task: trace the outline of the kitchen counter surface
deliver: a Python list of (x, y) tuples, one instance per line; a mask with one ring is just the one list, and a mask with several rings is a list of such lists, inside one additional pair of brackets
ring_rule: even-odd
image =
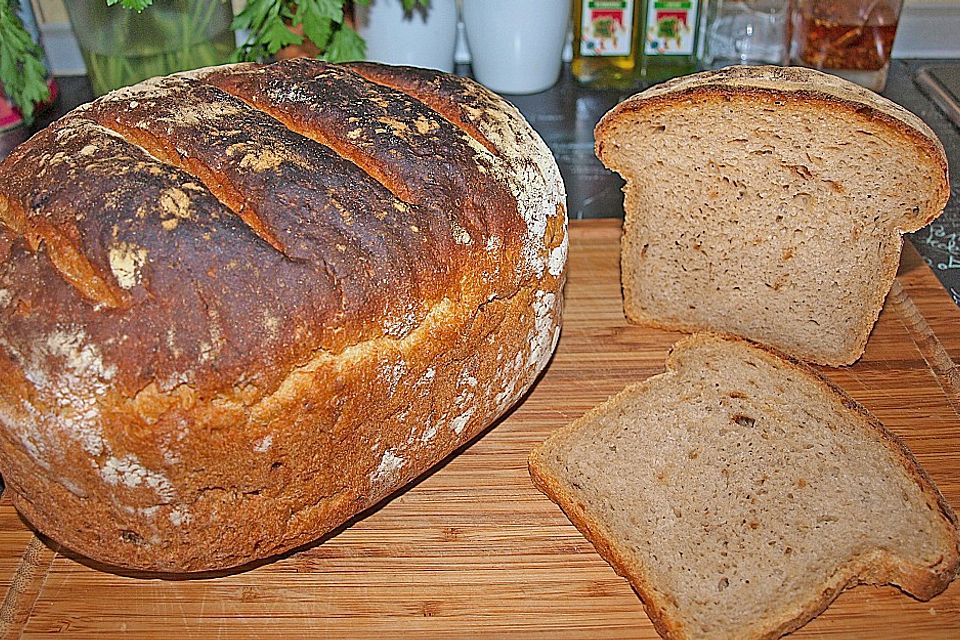
[[(596, 219), (572, 221), (563, 332), (549, 367), (521, 403), (481, 437), (387, 501), (322, 541), (243, 571), (227, 571), (203, 579), (182, 575), (158, 575), (110, 569), (37, 537), (18, 516), (8, 495), (0, 500), (0, 638), (188, 638), (261, 639), (316, 638), (486, 638), (526, 640), (660, 640), (635, 593), (595, 551), (558, 508), (530, 484), (526, 456), (534, 445), (627, 385), (663, 371), (664, 357), (681, 334), (628, 324), (623, 316), (619, 281), (619, 220)], [(822, 367), (821, 372), (867, 408), (911, 449), (950, 505), (960, 505), (960, 394), (955, 374), (960, 357), (960, 313), (909, 245), (892, 293), (887, 300), (863, 357), (851, 367)], [(960, 580), (930, 602), (919, 602), (890, 587), (863, 586), (844, 592), (826, 612), (790, 636), (789, 640), (881, 639), (886, 640), (957, 640), (960, 636), (960, 584)]]

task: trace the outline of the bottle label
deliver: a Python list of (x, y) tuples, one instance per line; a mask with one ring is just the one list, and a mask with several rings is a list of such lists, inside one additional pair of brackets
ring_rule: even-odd
[(634, 0), (583, 0), (584, 7), (581, 13), (581, 38), (580, 55), (592, 57), (597, 56), (631, 56), (634, 7)]
[(644, 51), (646, 55), (692, 55), (694, 51), (699, 5), (699, 0), (650, 0), (647, 13)]

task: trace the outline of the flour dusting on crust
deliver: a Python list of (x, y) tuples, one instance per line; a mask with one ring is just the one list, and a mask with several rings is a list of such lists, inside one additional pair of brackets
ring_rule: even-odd
[(47, 415), (37, 414), (41, 421), (49, 427), (57, 428), (92, 456), (102, 455), (105, 448), (100, 420), (99, 399), (106, 391), (116, 372), (115, 366), (106, 366), (98, 347), (90, 341), (86, 333), (80, 326), (64, 326), (47, 336), (45, 340), (34, 345), (23, 373), (35, 387), (39, 395), (57, 409)]
[[(501, 153), (501, 157), (507, 166), (505, 173), (509, 188), (517, 200), (518, 211), (525, 221), (527, 229), (522, 251), (525, 264), (538, 278), (543, 276), (547, 261), (545, 239), (549, 218), (562, 215), (565, 219), (566, 195), (564, 184), (554, 157), (542, 139), (525, 121), (515, 107), (474, 83), (464, 82), (464, 89), (480, 102), (490, 104), (490, 108), (470, 115), (478, 129)], [(566, 248), (555, 258), (550, 255), (550, 273), (555, 276), (561, 274), (566, 257)], [(564, 220), (564, 246), (566, 242), (566, 221)]]
[(534, 332), (530, 339), (530, 349), (527, 364), (539, 370), (544, 367), (552, 354), (559, 334), (559, 318), (560, 314), (559, 299), (553, 292), (538, 290), (534, 302), (534, 311), (536, 315)]
[(115, 485), (121, 484), (129, 488), (136, 488), (142, 486), (146, 486), (154, 490), (159, 498), (169, 502), (175, 497), (176, 493), (171, 483), (163, 474), (147, 469), (134, 454), (128, 454), (121, 457), (109, 456), (100, 469), (101, 476), (108, 484)]
[(392, 450), (388, 449), (383, 454), (379, 465), (370, 477), (370, 481), (372, 485), (388, 482), (392, 482), (406, 462), (404, 458), (398, 455)]

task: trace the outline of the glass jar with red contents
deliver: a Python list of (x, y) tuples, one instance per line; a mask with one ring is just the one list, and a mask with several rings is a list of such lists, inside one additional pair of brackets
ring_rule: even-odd
[(795, 63), (829, 72), (855, 82), (875, 91), (882, 91), (885, 86), (889, 63), (903, 0), (795, 0), (793, 16), (793, 33), (792, 56)]

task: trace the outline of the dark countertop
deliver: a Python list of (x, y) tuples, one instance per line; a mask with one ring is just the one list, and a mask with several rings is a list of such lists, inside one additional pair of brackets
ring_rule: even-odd
[[(558, 83), (552, 88), (539, 94), (508, 97), (524, 114), (542, 136), (556, 156), (568, 190), (568, 207), (571, 219), (606, 217), (622, 217), (622, 180), (604, 167), (594, 155), (593, 128), (603, 114), (634, 91), (586, 90), (573, 81), (567, 64)], [(960, 131), (915, 83), (915, 76), (922, 68), (947, 64), (960, 65), (960, 61), (928, 60), (893, 60), (884, 95), (917, 114), (938, 134), (947, 152), (951, 176), (952, 196), (944, 214), (932, 224), (908, 237), (934, 271), (956, 303), (960, 306)], [(38, 126), (43, 126), (72, 108), (93, 98), (86, 77), (58, 77), (61, 92), (55, 110), (38, 120)]]
[(948, 65), (960, 68), (960, 61), (941, 61), (895, 61), (890, 74), (887, 87), (883, 94), (916, 114), (932, 128), (943, 143), (948, 159), (951, 187), (951, 196), (943, 215), (925, 228), (907, 236), (943, 284), (956, 304), (960, 305), (960, 130), (916, 83), (916, 76), (922, 69)]

